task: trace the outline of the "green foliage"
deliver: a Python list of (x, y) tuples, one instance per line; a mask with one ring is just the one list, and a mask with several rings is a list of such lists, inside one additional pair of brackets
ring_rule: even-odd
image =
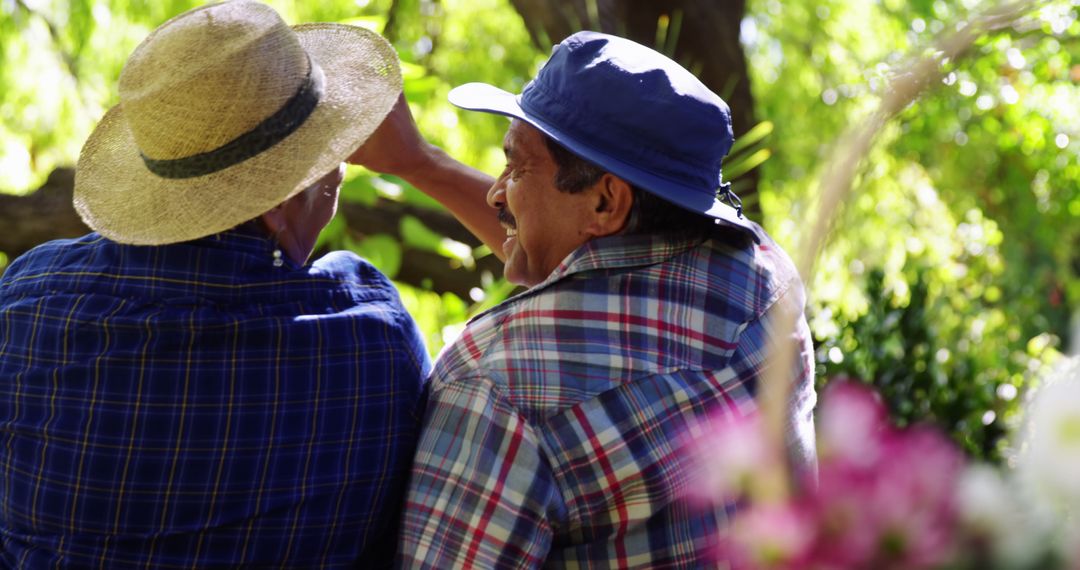
[[(1080, 208), (1070, 208), (1080, 200), (1080, 174), (1075, 141), (1080, 133), (1080, 117), (1074, 103), (1079, 92), (1075, 80), (1067, 76), (1068, 61), (1080, 53), (1074, 38), (1071, 49), (1049, 27), (1058, 19), (1047, 15), (1036, 23), (1049, 29), (1031, 37), (1016, 38), (1005, 35), (983, 39), (978, 48), (978, 57), (958, 63), (945, 80), (950, 84), (922, 103), (922, 113), (908, 112), (904, 118), (904, 135), (897, 141), (894, 152), (924, 165), (933, 174), (943, 195), (956, 208), (979, 208), (998, 223), (1009, 238), (1003, 245), (1005, 258), (1024, 262), (1007, 264), (1001, 280), (1002, 295), (1009, 299), (1026, 299), (1031, 319), (1022, 322), (1024, 336), (1031, 337), (1047, 330), (1064, 334), (1070, 317), (1064, 306), (1077, 306), (1080, 296), (1073, 264), (1075, 247), (1080, 244)], [(1074, 19), (1064, 33), (1077, 37), (1080, 27)], [(932, 117), (940, 117), (943, 124), (927, 124)]]
[[(507, 119), (489, 114), (462, 112), (448, 103), (446, 96), (452, 87), (474, 81), (487, 82), (513, 92), (519, 92), (547, 56), (533, 47), (522, 20), (505, 0), (446, 0), (432, 5), (425, 34), (415, 37), (404, 36), (395, 44), (406, 59), (424, 66), (429, 74), (438, 80), (426, 93), (425, 100), (409, 100), (423, 108), (417, 115), (422, 132), (457, 158), (482, 170), (497, 173), (503, 167), (502, 138), (507, 126)], [(430, 51), (416, 50), (418, 46), (431, 46)], [(410, 45), (414, 59), (409, 59)]]
[(1001, 460), (1006, 442), (1003, 437), (1017, 428), (1021, 410), (1020, 390), (1045, 373), (1053, 355), (1053, 337), (1045, 333), (1027, 342), (1020, 341), (1020, 325), (1010, 322), (997, 303), (965, 297), (962, 283), (951, 283), (948, 290), (932, 291), (933, 269), (913, 262), (907, 269), (916, 274), (903, 300), (896, 290), (887, 289), (883, 270), (871, 270), (867, 280), (868, 311), (851, 320), (842, 319), (837, 336), (816, 339), (820, 365), (819, 385), (836, 376), (870, 379), (886, 402), (892, 418), (901, 425), (931, 422), (951, 433), (958, 443), (972, 455)]
[[(944, 425), (972, 454), (1000, 458), (1000, 436), (1008, 427), (1033, 374), (1054, 359), (1060, 338), (1066, 337), (1070, 309), (1080, 303), (1076, 264), (1080, 207), (1070, 208), (1077, 197), (1078, 88), (1071, 63), (1080, 55), (1076, 3), (1052, 2), (1020, 26), (981, 38), (966, 58), (946, 64), (944, 83), (904, 111), (886, 130), (858, 175), (851, 201), (845, 202), (811, 285), (811, 311), (823, 378), (845, 373), (875, 384), (901, 422), (928, 420)], [(967, 16), (972, 3), (946, 1), (861, 3), (830, 1), (792, 4), (766, 0), (753, 5), (748, 47), (759, 96), (759, 115), (774, 122), (773, 156), (763, 167), (762, 205), (776, 236), (794, 252), (815, 213), (815, 185), (831, 142), (850, 124), (864, 119), (883, 94), (890, 76), (906, 63), (896, 54), (917, 51)]]
[(425, 337), (428, 348), (435, 354), (446, 344), (453, 341), (461, 332), (469, 315), (468, 304), (453, 293), (439, 293), (409, 287), (400, 289), (402, 301), (416, 320)]

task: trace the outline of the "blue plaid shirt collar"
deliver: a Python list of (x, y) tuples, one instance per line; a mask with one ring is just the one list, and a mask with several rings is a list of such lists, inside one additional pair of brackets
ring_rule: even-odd
[[(260, 260), (272, 262), (273, 252), (277, 245), (274, 239), (268, 235), (265, 230), (257, 226), (257, 222), (250, 222), (225, 231), (188, 242), (192, 245), (226, 250), (236, 253), (254, 256)], [(289, 256), (283, 255), (282, 259), (286, 267), (293, 269), (299, 269), (305, 265), (295, 263)]]
[[(263, 231), (250, 224), (245, 224), (235, 228), (216, 234), (194, 240), (190, 243), (194, 245), (227, 250), (237, 253), (253, 255), (261, 259), (272, 260), (272, 253), (275, 247), (275, 242)], [(290, 266), (297, 267), (288, 257), (282, 257), (286, 262), (290, 262)]]

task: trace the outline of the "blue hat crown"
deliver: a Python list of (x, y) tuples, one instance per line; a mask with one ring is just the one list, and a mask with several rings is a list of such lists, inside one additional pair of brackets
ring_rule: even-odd
[(572, 35), (555, 47), (551, 56), (534, 80), (525, 87), (519, 99), (522, 110), (548, 129), (542, 129), (572, 151), (647, 190), (695, 211), (708, 210), (713, 204), (720, 181), (722, 160), (734, 143), (729, 108), (725, 102), (679, 64), (656, 51), (626, 39), (586, 30)]

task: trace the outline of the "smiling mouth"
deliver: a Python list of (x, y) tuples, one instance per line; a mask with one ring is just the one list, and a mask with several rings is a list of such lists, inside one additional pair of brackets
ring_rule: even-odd
[(500, 209), (497, 214), (499, 222), (505, 227), (507, 237), (516, 237), (518, 233), (516, 225), (516, 221), (513, 216), (508, 213), (505, 209)]

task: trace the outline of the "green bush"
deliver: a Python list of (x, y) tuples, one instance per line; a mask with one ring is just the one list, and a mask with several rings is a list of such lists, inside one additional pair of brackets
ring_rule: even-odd
[[(1024, 394), (1057, 356), (1055, 337), (1044, 333), (1028, 340), (1021, 338), (1019, 325), (1009, 320), (1000, 302), (990, 302), (985, 298), (963, 299), (961, 280), (934, 291), (928, 278), (932, 271), (924, 266), (911, 269), (912, 279), (904, 296), (897, 295), (897, 289), (886, 286), (885, 273), (879, 269), (869, 271), (866, 282), (867, 312), (851, 320), (839, 318), (835, 336), (816, 339), (820, 387), (834, 377), (846, 376), (872, 384), (885, 401), (893, 420), (901, 425), (928, 422), (943, 428), (971, 455), (993, 461), (1001, 461), (1007, 443), (1003, 437), (1015, 428)], [(964, 312), (957, 312), (958, 301), (962, 301)]]

